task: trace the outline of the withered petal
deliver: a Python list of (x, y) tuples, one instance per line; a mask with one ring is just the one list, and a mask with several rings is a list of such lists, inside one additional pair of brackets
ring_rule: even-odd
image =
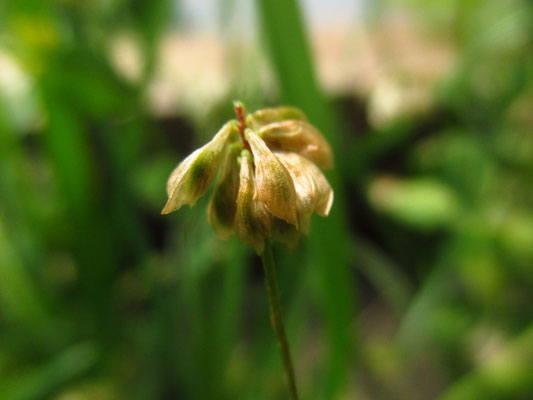
[(192, 207), (200, 197), (204, 195), (210, 185), (217, 175), (221, 159), (231, 133), (234, 129), (234, 124), (231, 122), (224, 125), (211, 141), (191, 154), (180, 163), (170, 176), (167, 183), (167, 191), (169, 198), (161, 214), (167, 214), (177, 210), (186, 204)]
[(250, 130), (246, 130), (246, 137), (249, 143), (254, 156), (255, 172), (255, 198), (265, 204), (270, 213), (277, 217), (282, 219), (298, 228), (298, 224), (297, 209), (296, 205), (297, 197), (293, 181), (289, 172), (267, 146), (263, 140), (255, 133)]
[(287, 121), (276, 122), (263, 126), (258, 132), (259, 136), (264, 140), (269, 147), (273, 149), (298, 153), (306, 157), (324, 169), (329, 169), (333, 167), (333, 153), (328, 143), (321, 133), (313, 126), (306, 121), (298, 120), (285, 120)]
[(271, 229), (271, 216), (263, 203), (257, 200), (254, 195), (255, 190), (253, 169), (251, 157), (249, 154), (240, 157), (241, 166), (239, 180), (240, 178), (239, 189), (237, 199), (237, 206), (235, 218), (235, 229), (237, 237), (244, 243), (252, 245), (258, 254), (264, 253), (264, 242)]
[(239, 190), (239, 169), (237, 163), (237, 153), (233, 151), (228, 151), (226, 157), (221, 175), (217, 181), (207, 209), (208, 221), (213, 228), (215, 232), (220, 238), (225, 239), (229, 238), (234, 232), (234, 225), (238, 192)]
[(297, 207), (300, 220), (308, 219), (310, 215), (314, 212), (322, 216), (327, 216), (331, 208), (333, 201), (333, 190), (320, 170), (315, 164), (305, 157), (296, 153), (288, 152), (274, 152), (275, 156), (283, 163), (289, 172), (293, 180), (297, 195)]

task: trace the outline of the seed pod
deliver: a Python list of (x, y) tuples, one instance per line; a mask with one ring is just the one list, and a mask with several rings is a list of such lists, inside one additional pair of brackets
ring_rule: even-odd
[(167, 191), (169, 198), (162, 212), (163, 215), (177, 210), (186, 204), (192, 207), (200, 197), (204, 195), (210, 185), (217, 175), (222, 156), (230, 135), (234, 130), (234, 124), (231, 122), (224, 125), (220, 131), (216, 134), (212, 140), (201, 148), (195, 151), (179, 164), (177, 168), (173, 171), (167, 182)]
[(193, 206), (206, 191), (215, 178), (223, 161), (223, 168), (208, 205), (207, 214), (208, 220), (219, 237), (225, 239), (234, 233), (242, 242), (252, 245), (259, 255), (264, 251), (265, 239), (269, 237), (284, 244), (291, 250), (298, 244), (301, 234), (309, 232), (311, 217), (314, 212), (327, 217), (333, 202), (333, 192), (326, 179), (315, 163), (323, 167), (330, 167), (334, 163), (331, 150), (321, 133), (308, 123), (303, 113), (293, 107), (282, 107), (260, 110), (248, 116), (242, 103), (235, 101), (235, 110), (238, 120), (229, 121), (210, 142), (184, 159), (172, 173), (167, 183), (168, 201), (161, 213), (166, 214), (176, 210), (186, 204)]
[(271, 149), (298, 153), (306, 157), (318, 165), (323, 168), (328, 169), (333, 167), (333, 153), (328, 143), (319, 131), (306, 121), (296, 120), (287, 120), (273, 123), (263, 126), (258, 132), (259, 135)]
[(254, 129), (257, 129), (265, 125), (275, 122), (286, 120), (306, 120), (306, 118), (302, 111), (294, 107), (286, 106), (282, 106), (280, 107), (263, 109), (255, 112), (249, 115), (246, 119), (246, 125)]
[(257, 134), (250, 130), (246, 130), (246, 137), (253, 153), (255, 166), (255, 198), (264, 204), (273, 215), (289, 223), (295, 225), (298, 229), (298, 223), (296, 203), (297, 199), (295, 188), (290, 174), (285, 167), (265, 144)]
[(237, 237), (244, 243), (252, 245), (259, 255), (264, 251), (264, 241), (268, 234), (271, 228), (271, 217), (265, 206), (255, 198), (254, 194), (255, 190), (253, 170), (251, 156), (247, 150), (243, 150), (242, 155), (239, 159), (240, 163), (239, 190), (237, 200), (237, 206), (235, 218), (235, 229)]
[(235, 218), (237, 197), (239, 189), (239, 169), (237, 163), (238, 152), (233, 150), (227, 152), (226, 158), (222, 172), (216, 183), (208, 208), (208, 222), (213, 228), (215, 232), (220, 238), (225, 239), (229, 238), (234, 231), (234, 224)]
[(297, 195), (297, 203), (298, 215), (304, 230), (308, 224), (310, 215), (314, 212), (322, 216), (327, 216), (331, 208), (333, 201), (333, 192), (331, 187), (318, 167), (312, 162), (306, 158), (296, 153), (284, 152), (274, 152), (275, 156), (280, 160), (290, 173)]

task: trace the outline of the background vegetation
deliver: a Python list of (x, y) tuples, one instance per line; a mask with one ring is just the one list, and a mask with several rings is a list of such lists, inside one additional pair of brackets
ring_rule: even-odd
[[(487, 0), (385, 0), (361, 3), (361, 16), (346, 34), (367, 50), (359, 54), (346, 45), (336, 53), (342, 59), (355, 55), (347, 76), (317, 68), (337, 43), (314, 28), (296, 0), (256, 0), (253, 15), (241, 11), (251, 4), (228, 0), (212, 4), (218, 46), (204, 46), (178, 0), (139, 1), (9, 0), (0, 3), (0, 400), (157, 399), (286, 399), (286, 390), (274, 336), (271, 332), (260, 264), (252, 252), (233, 239), (225, 243), (216, 238), (205, 220), (205, 201), (170, 216), (158, 215), (166, 199), (165, 184), (168, 174), (184, 156), (206, 141), (231, 114), (232, 99), (241, 99), (252, 109), (287, 103), (301, 108), (332, 142), (336, 156), (336, 169), (328, 176), (337, 194), (330, 218), (314, 218), (311, 234), (293, 254), (276, 248), (282, 296), (302, 399), (533, 399), (533, 4), (528, 0), (491, 1)], [(197, 72), (194, 54), (206, 65), (219, 53), (224, 72), (215, 79)], [(171, 37), (193, 49), (191, 56), (169, 62), (165, 52), (175, 55)]]

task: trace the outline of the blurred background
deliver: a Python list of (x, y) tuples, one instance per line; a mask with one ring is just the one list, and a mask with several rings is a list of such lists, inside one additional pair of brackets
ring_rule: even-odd
[(294, 253), (275, 247), (284, 311), (302, 399), (532, 399), (533, 391), (533, 3), (529, 0), (304, 0), (94, 0), (3, 0), (0, 4), (0, 400), (287, 399), (287, 392), (274, 334), (270, 327), (261, 264), (253, 252), (235, 240), (219, 241), (204, 218), (208, 195), (198, 205), (164, 217), (159, 214), (166, 200), (166, 179), (178, 162), (209, 139), (232, 114), (232, 100), (241, 99), (250, 110), (283, 104), (299, 106), (333, 144), (337, 167), (327, 175), (335, 190), (335, 203), (329, 218), (313, 217), (312, 230)]

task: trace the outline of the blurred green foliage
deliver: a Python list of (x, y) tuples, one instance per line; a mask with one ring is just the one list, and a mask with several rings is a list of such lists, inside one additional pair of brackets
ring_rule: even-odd
[[(311, 39), (297, 0), (256, 0), (258, 52), (268, 59), (278, 97), (232, 83), (223, 104), (208, 105), (200, 111), (178, 110), (170, 117), (156, 114), (149, 105), (150, 86), (158, 68), (160, 46), (172, 26), (179, 3), (166, 0), (101, 2), (17, 0), (0, 3), (0, 346), (0, 399), (19, 400), (50, 399), (286, 399), (280, 360), (268, 319), (268, 307), (257, 257), (235, 240), (219, 241), (205, 221), (205, 198), (195, 207), (164, 217), (158, 215), (165, 201), (166, 178), (176, 163), (231, 117), (231, 96), (238, 95), (251, 107), (285, 103), (300, 107), (331, 141), (336, 153), (336, 170), (327, 176), (335, 190), (335, 204), (329, 219), (314, 219), (311, 234), (293, 254), (276, 248), (281, 291), (302, 399), (528, 399), (533, 397), (533, 153), (533, 5), (529, 0), (487, 1), (438, 0), (388, 0), (369, 4), (368, 33), (377, 34), (390, 9), (401, 8), (418, 26), (418, 34), (439, 37), (453, 48), (453, 69), (428, 88), (432, 105), (416, 113), (402, 112), (381, 123), (371, 110), (393, 97), (407, 103), (408, 95), (397, 76), (380, 93), (360, 98), (329, 94), (320, 89)], [(125, 34), (133, 39), (142, 57), (136, 75), (120, 74), (112, 60), (112, 39)], [(221, 25), (235, 13), (240, 2), (226, 1), (220, 4)], [(251, 81), (261, 74), (250, 70)]]

